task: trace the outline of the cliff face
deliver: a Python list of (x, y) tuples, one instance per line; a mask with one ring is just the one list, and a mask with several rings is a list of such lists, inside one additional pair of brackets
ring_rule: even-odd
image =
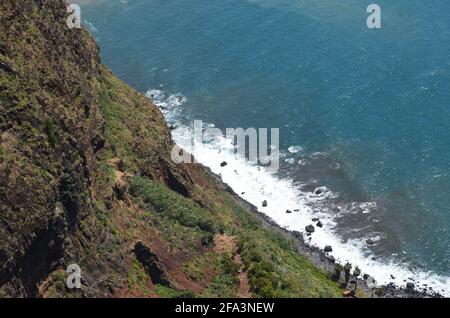
[[(66, 3), (61, 0), (2, 0), (0, 4), (0, 297), (58, 297), (147, 296), (151, 297), (194, 296), (287, 296), (311, 297), (340, 295), (339, 287), (296, 252), (295, 242), (265, 227), (257, 217), (244, 209), (215, 177), (198, 165), (176, 165), (169, 159), (173, 143), (162, 113), (142, 95), (118, 80), (101, 64), (97, 46), (88, 33), (82, 29), (69, 29), (66, 24)], [(66, 269), (69, 264), (78, 264), (83, 272), (81, 289), (66, 288)]]

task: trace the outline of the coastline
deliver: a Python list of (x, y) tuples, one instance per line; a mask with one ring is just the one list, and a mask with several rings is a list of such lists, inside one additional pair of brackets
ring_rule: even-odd
[[(171, 129), (172, 138), (178, 145), (194, 155), (198, 164), (211, 174), (221, 186), (240, 203), (246, 210), (250, 211), (265, 223), (264, 225), (298, 242), (298, 252), (311, 261), (314, 266), (320, 269), (331, 279), (338, 263), (341, 267), (339, 283), (344, 283), (344, 272), (342, 268), (348, 261), (354, 269), (357, 265), (362, 270), (359, 280), (351, 275), (350, 281), (356, 281), (358, 288), (368, 295), (373, 294), (366, 281), (367, 277), (372, 277), (379, 282), (375, 288), (378, 292), (377, 297), (410, 297), (445, 297), (440, 292), (426, 281), (412, 273), (403, 274), (400, 278), (397, 272), (391, 268), (381, 268), (390, 279), (380, 280), (379, 276), (369, 268), (361, 268), (362, 260), (353, 258), (351, 253), (342, 258), (338, 252), (352, 249), (354, 245), (335, 241), (335, 237), (316, 225), (314, 233), (308, 233), (304, 231), (306, 224), (314, 224), (319, 220), (327, 228), (331, 227), (330, 221), (324, 213), (318, 214), (300, 210), (293, 210), (298, 203), (300, 208), (309, 208), (300, 201), (296, 202), (296, 192), (291, 192), (286, 196), (277, 191), (268, 190), (271, 193), (266, 193), (264, 185), (273, 188), (272, 179), (268, 180), (263, 175), (261, 180), (247, 173), (262, 173), (263, 169), (248, 169), (247, 164), (241, 165), (240, 160), (236, 161), (226, 151), (222, 152), (221, 147), (227, 148), (227, 143), (223, 140), (211, 148), (207, 147), (189, 148), (191, 131), (179, 119), (180, 109), (187, 99), (181, 94), (167, 95), (163, 90), (148, 90), (145, 96), (151, 100), (162, 112)], [(302, 213), (299, 224), (286, 223), (284, 218), (293, 216), (298, 213), (283, 213), (288, 210)], [(254, 204), (267, 200), (269, 204), (260, 209)], [(331, 246), (333, 250), (329, 253), (324, 252), (325, 246)], [(284, 190), (291, 190), (282, 182), (277, 186), (282, 186)], [(281, 223), (277, 221), (278, 212), (283, 214), (281, 218)], [(234, 181), (238, 175), (238, 179), (245, 180), (243, 184)], [(226, 162), (226, 166), (220, 167), (222, 161)], [(307, 203), (315, 206), (315, 201)]]
[[(303, 234), (297, 231), (291, 231), (279, 225), (271, 218), (262, 212), (258, 211), (257, 207), (244, 199), (240, 196), (216, 174), (208, 167), (200, 163), (197, 163), (227, 192), (245, 209), (250, 212), (261, 220), (264, 226), (283, 235), (288, 238), (295, 240), (298, 243), (297, 248), (298, 253), (306, 258), (316, 267), (325, 273), (331, 281), (331, 275), (335, 270), (337, 262), (328, 256), (326, 252), (315, 246), (309, 245), (305, 240)], [(422, 290), (418, 290), (414, 287), (410, 288), (398, 286), (393, 283), (378, 286), (374, 289), (369, 288), (367, 281), (364, 277), (356, 277), (350, 274), (350, 281), (356, 280), (358, 290), (362, 291), (367, 297), (380, 298), (446, 298), (439, 293)], [(344, 271), (341, 272), (339, 283), (344, 284)]]

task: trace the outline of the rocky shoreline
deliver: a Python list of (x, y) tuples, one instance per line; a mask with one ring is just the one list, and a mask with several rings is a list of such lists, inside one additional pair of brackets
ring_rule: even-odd
[[(345, 278), (344, 264), (337, 264), (333, 256), (315, 246), (312, 246), (307, 243), (303, 234), (297, 231), (290, 231), (280, 226), (273, 220), (265, 214), (259, 211), (257, 207), (242, 198), (229, 186), (223, 182), (220, 176), (215, 174), (207, 167), (203, 166), (205, 170), (209, 172), (226, 191), (235, 198), (236, 201), (244, 208), (251, 212), (262, 220), (264, 226), (278, 232), (287, 237), (295, 239), (298, 243), (297, 248), (299, 253), (307, 258), (318, 268), (325, 272), (332, 279), (340, 283), (347, 293), (344, 292), (343, 296), (354, 296), (351, 292), (351, 286), (356, 284), (358, 290), (368, 297), (379, 298), (444, 298), (442, 295), (431, 290), (418, 290), (415, 285), (416, 282), (406, 282), (404, 287), (398, 286), (393, 283), (377, 286), (371, 289), (370, 286), (370, 275), (365, 273), (356, 277), (350, 273), (349, 284), (345, 284)], [(320, 220), (315, 221), (320, 222)], [(312, 235), (312, 233), (307, 234)]]

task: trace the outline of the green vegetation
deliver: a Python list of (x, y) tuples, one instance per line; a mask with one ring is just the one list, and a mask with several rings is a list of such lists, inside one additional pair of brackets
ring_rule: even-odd
[(351, 271), (352, 267), (352, 263), (351, 265), (348, 261), (344, 266), (343, 269), (344, 267), (345, 281), (345, 286), (347, 286), (349, 282), (350, 278)]
[(234, 230), (239, 232), (239, 249), (249, 277), (251, 289), (255, 296), (266, 297), (340, 297), (342, 293), (339, 285), (328, 279), (326, 274), (317, 269), (314, 265), (296, 250), (296, 243), (292, 238), (288, 238), (281, 233), (265, 228), (258, 218), (236, 204), (227, 194), (225, 200), (232, 208), (241, 221), (241, 227)]
[(8, 298), (9, 295), (4, 291), (1, 289), (0, 290), (0, 299), (3, 298)]
[(190, 291), (178, 291), (169, 287), (164, 286), (160, 285), (156, 285), (156, 294), (164, 298), (194, 298), (196, 297), (195, 293), (194, 293)]
[(143, 198), (144, 208), (154, 208), (155, 210), (166, 218), (169, 218), (183, 226), (194, 228), (195, 227), (205, 232), (214, 233), (214, 223), (213, 218), (210, 212), (201, 208), (194, 202), (172, 191), (168, 190), (166, 186), (164, 186), (159, 183), (140, 177), (135, 177), (132, 181), (130, 187), (130, 192), (133, 196)]
[(45, 133), (47, 134), (49, 141), (50, 145), (53, 147), (55, 147), (56, 143), (56, 139), (54, 127), (52, 121), (47, 119), (45, 122)]
[(128, 286), (129, 290), (133, 290), (136, 287), (138, 287), (140, 291), (144, 293), (144, 295), (148, 295), (149, 293), (148, 288), (146, 284), (149, 280), (149, 277), (141, 263), (135, 258), (133, 256), (131, 266), (128, 277)]
[(276, 233), (260, 229), (241, 234), (239, 244), (242, 257), (247, 270), (252, 291), (256, 295), (263, 297), (338, 297), (341, 293), (339, 286), (330, 282), (324, 273), (315, 268), (312, 264), (295, 250), (293, 242)]
[(239, 284), (238, 274), (239, 270), (239, 266), (235, 263), (233, 259), (233, 255), (225, 254), (220, 254), (215, 256), (214, 260), (214, 264), (218, 272), (202, 295), (202, 296), (207, 297), (235, 297), (236, 295)]
[[(265, 229), (258, 218), (236, 204), (229, 195), (224, 194), (224, 200), (227, 205), (223, 205), (221, 217), (213, 218), (211, 212), (201, 208), (194, 202), (168, 189), (159, 183), (142, 177), (136, 177), (131, 181), (130, 192), (135, 198), (141, 198), (142, 209), (152, 210), (163, 219), (175, 222), (182, 226), (184, 232), (188, 237), (203, 232), (213, 233), (217, 227), (214, 223), (219, 223), (224, 214), (230, 213), (236, 223), (224, 227), (226, 233), (232, 233), (238, 237), (238, 245), (245, 267), (253, 295), (263, 297), (338, 297), (341, 293), (339, 285), (331, 281), (322, 273), (296, 251), (295, 242), (278, 233)], [(214, 278), (204, 295), (212, 297), (230, 295), (235, 295), (238, 282), (236, 280), (238, 269), (232, 259), (232, 255), (215, 255), (214, 263), (218, 273)], [(188, 240), (177, 240), (175, 235), (167, 230), (168, 225), (160, 219), (156, 224), (171, 241), (181, 245)], [(196, 272), (196, 267), (200, 267), (200, 275), (203, 269), (201, 262), (197, 262), (196, 266), (189, 266), (189, 272)]]

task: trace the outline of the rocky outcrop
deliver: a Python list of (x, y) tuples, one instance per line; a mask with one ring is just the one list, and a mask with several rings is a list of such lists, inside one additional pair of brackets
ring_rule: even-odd
[(100, 73), (100, 61), (96, 45), (85, 30), (71, 31), (63, 26), (66, 7), (64, 2), (44, 0), (36, 1), (6, 1), (0, 3), (0, 123), (0, 224), (0, 285), (8, 282), (15, 295), (34, 296), (36, 292), (36, 284), (56, 266), (64, 256), (68, 237), (77, 230), (78, 224), (91, 210), (89, 189), (93, 181), (95, 157), (95, 152), (99, 150), (97, 141), (102, 139), (103, 122), (94, 92), (96, 80)]
[(134, 252), (139, 262), (141, 262), (144, 267), (149, 275), (153, 284), (160, 284), (166, 286), (171, 286), (170, 280), (169, 280), (166, 269), (156, 254), (146, 245), (141, 241), (137, 241), (134, 246)]

